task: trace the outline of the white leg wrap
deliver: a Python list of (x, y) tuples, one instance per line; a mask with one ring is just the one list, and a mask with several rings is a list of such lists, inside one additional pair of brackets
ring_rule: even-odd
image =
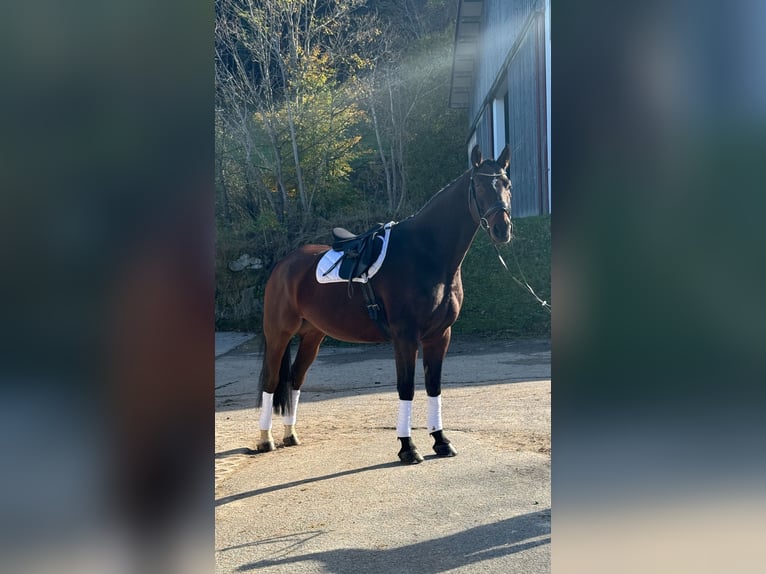
[(274, 397), (273, 393), (262, 392), (262, 404), (260, 416), (260, 430), (270, 430), (272, 426), (273, 399)]
[(399, 409), (397, 423), (397, 437), (411, 437), (411, 425), (412, 401), (399, 400)]
[(427, 422), (428, 432), (431, 433), (443, 429), (442, 423), (441, 402), (441, 395), (434, 397), (427, 397)]
[(300, 394), (300, 390), (291, 390), (291, 394), (292, 410), (284, 415), (283, 416), (283, 424), (286, 426), (294, 426), (296, 422), (297, 412), (297, 408)]

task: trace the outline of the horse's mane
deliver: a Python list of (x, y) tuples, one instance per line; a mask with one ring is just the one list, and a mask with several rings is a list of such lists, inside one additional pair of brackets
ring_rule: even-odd
[(444, 186), (438, 191), (431, 196), (416, 212), (408, 217), (413, 217), (417, 215), (427, 207), (431, 204), (431, 202), (443, 192), (457, 183), (457, 181), (463, 177), (468, 172), (465, 172), (460, 175)]
[[(438, 191), (432, 195), (420, 209), (408, 217), (408, 219), (416, 216), (429, 206), (440, 194), (454, 185), (469, 172), (467, 171), (461, 174), (444, 186)], [(477, 170), (486, 164), (493, 163), (497, 163), (494, 160), (487, 158), (477, 167), (475, 169)]]

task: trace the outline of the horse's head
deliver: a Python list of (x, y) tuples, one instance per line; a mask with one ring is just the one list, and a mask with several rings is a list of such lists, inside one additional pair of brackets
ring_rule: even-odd
[(481, 227), (486, 230), (494, 243), (506, 243), (510, 242), (512, 229), (511, 218), (511, 183), (506, 172), (510, 162), (511, 153), (509, 147), (505, 147), (498, 158), (494, 161), (490, 159), (482, 161), (482, 156), (478, 146), (474, 146), (471, 155), (472, 166), (470, 174), (469, 206), (472, 216)]

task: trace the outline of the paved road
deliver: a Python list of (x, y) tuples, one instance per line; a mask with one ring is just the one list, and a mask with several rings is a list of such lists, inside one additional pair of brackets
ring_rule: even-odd
[[(257, 340), (238, 334), (220, 333), (216, 342), (216, 572), (365, 573), (541, 573), (550, 571), (550, 345), (548, 341), (454, 341), (444, 367), (443, 408), (445, 431), (460, 452), (456, 458), (440, 459), (430, 454), (430, 441), (425, 426), (425, 393), (419, 372), (413, 415), (413, 438), (426, 460), (415, 467), (398, 464), (395, 428), (397, 408), (392, 351), (388, 345), (323, 348), (309, 373), (301, 398), (297, 426), (302, 445), (265, 454), (247, 454), (258, 436), (255, 396), (260, 360)], [(281, 437), (281, 423), (276, 419), (275, 438)]]

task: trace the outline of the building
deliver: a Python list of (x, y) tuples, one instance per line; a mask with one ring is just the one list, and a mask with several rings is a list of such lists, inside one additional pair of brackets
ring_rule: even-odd
[(456, 28), (449, 105), (453, 108), (468, 108), (469, 126), (467, 141), (468, 154), (477, 143), (485, 157), (496, 157), (507, 143), (512, 147), (512, 157), (509, 175), (513, 184), (513, 217), (520, 217), (551, 213), (550, 167), (550, 0), (459, 0)]

